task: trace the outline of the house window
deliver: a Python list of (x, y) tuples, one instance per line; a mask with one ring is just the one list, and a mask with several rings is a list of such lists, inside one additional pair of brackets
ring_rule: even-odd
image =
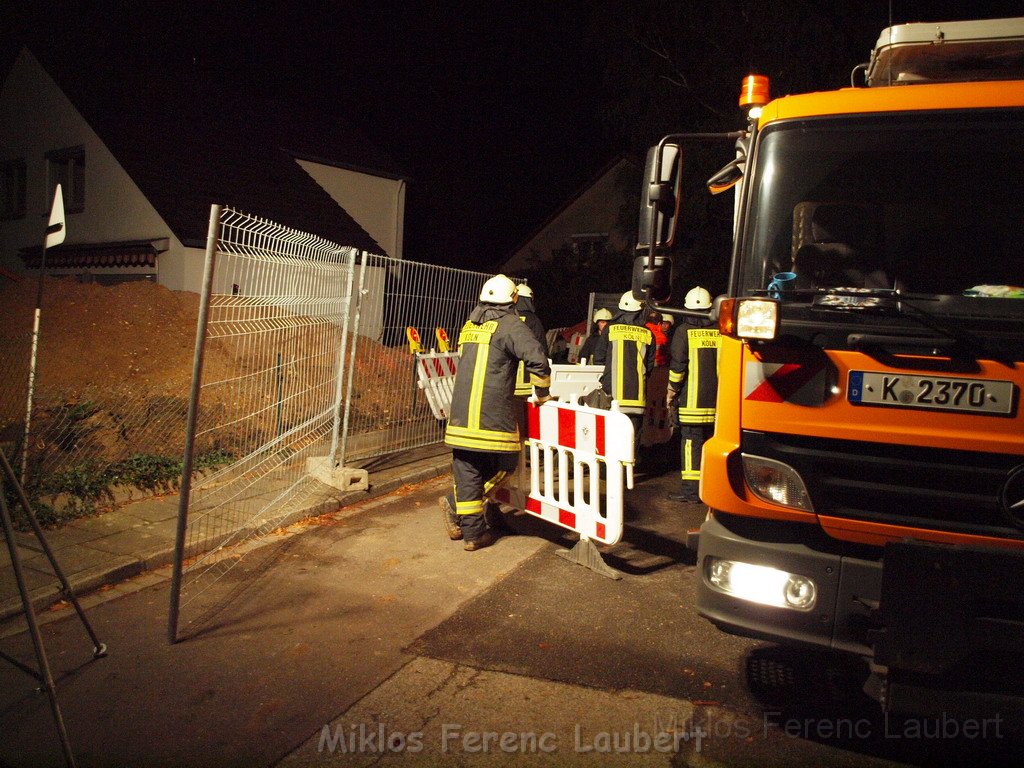
[(0, 220), (11, 220), (24, 218), (26, 210), (26, 163), (24, 159), (19, 159), (0, 163)]
[(83, 212), (85, 205), (85, 156), (84, 147), (79, 146), (49, 152), (46, 154), (47, 166), (47, 182), (48, 186), (47, 213), (50, 209), (56, 185), (61, 184), (65, 211), (69, 213)]
[(574, 254), (579, 257), (583, 264), (587, 264), (603, 255), (608, 238), (607, 233), (583, 233), (571, 235), (571, 247)]

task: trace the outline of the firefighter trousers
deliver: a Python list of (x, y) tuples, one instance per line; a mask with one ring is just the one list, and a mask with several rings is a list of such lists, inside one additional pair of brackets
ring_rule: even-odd
[(703, 423), (699, 424), (681, 424), (681, 469), (682, 495), (692, 495), (697, 500), (700, 475), (701, 452), (705, 442), (711, 437), (714, 431), (714, 423)]
[(454, 483), (454, 496), (449, 496), (465, 540), (470, 541), (480, 537), (487, 528), (484, 512), (484, 497), (503, 482), (507, 476), (515, 471), (521, 453), (487, 452), (453, 448), (452, 472)]

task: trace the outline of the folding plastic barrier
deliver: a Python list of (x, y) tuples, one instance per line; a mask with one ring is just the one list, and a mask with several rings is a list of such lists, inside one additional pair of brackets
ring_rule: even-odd
[(633, 426), (614, 402), (611, 410), (602, 410), (567, 402), (551, 401), (540, 406), (528, 401), (526, 405), (527, 436), (524, 447), (524, 456), (515, 475), (491, 494), (494, 500), (533, 514), (549, 522), (580, 534), (580, 542), (568, 558), (615, 578), (619, 575), (604, 564), (592, 542), (614, 545), (622, 538), (624, 490), (633, 487)]
[(577, 401), (574, 399), (582, 397), (600, 386), (600, 377), (604, 371), (603, 366), (554, 364), (551, 367), (551, 380), (550, 393), (555, 399)]
[(433, 414), (438, 420), (446, 420), (449, 415), (456, 373), (458, 368), (459, 352), (436, 352), (432, 350), (428, 352), (416, 352), (417, 386), (424, 391)]

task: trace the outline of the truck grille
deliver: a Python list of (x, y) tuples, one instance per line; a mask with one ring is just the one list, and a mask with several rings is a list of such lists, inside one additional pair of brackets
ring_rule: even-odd
[(1000, 493), (1011, 469), (1024, 463), (1024, 456), (905, 446), (749, 431), (742, 432), (742, 452), (771, 458), (792, 466), (803, 477), (817, 514), (898, 525), (1004, 538), (1023, 539), (1024, 532), (1013, 525), (1001, 510)]

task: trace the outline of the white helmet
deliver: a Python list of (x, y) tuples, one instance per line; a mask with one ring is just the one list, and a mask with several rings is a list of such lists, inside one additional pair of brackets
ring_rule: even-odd
[(511, 279), (501, 273), (485, 281), (478, 300), (485, 303), (500, 304), (505, 304), (513, 302), (517, 294), (517, 286)]
[(602, 320), (607, 321), (612, 319), (612, 314), (607, 308), (601, 308), (596, 310), (593, 316), (593, 322), (597, 322)]
[(532, 289), (525, 282), (518, 285), (517, 288), (517, 292), (520, 297), (531, 298), (531, 300), (534, 296)]
[(674, 319), (671, 315), (662, 313), (662, 322), (670, 325), (674, 325)]
[(686, 295), (684, 301), (684, 308), (694, 310), (710, 308), (712, 303), (710, 293), (703, 287), (698, 286), (691, 289)]
[(642, 302), (634, 298), (632, 291), (630, 290), (625, 292), (619, 300), (618, 307), (621, 310), (631, 312), (635, 312), (640, 310), (642, 306)]

